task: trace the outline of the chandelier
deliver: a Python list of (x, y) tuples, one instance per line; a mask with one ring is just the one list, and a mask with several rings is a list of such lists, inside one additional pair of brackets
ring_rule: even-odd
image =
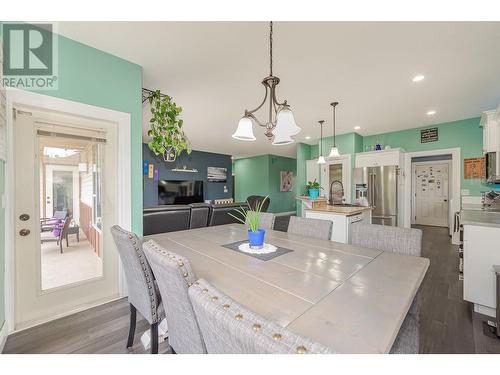
[[(268, 77), (264, 78), (261, 83), (265, 86), (265, 95), (261, 104), (253, 110), (245, 110), (244, 116), (240, 120), (236, 130), (232, 137), (239, 140), (248, 141), (255, 141), (256, 139), (253, 133), (253, 122), (266, 129), (264, 133), (271, 141), (273, 145), (286, 145), (294, 142), (293, 136), (297, 135), (302, 129), (296, 125), (293, 114), (286, 100), (280, 104), (276, 98), (276, 87), (281, 80), (277, 77), (273, 76), (273, 23), (271, 20), (269, 29), (270, 65), (270, 73)], [(267, 122), (262, 122), (257, 119), (254, 113), (264, 106), (268, 97), (269, 97)]]

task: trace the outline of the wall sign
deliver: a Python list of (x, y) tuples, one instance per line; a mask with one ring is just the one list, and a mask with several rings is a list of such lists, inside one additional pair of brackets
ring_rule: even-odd
[(421, 130), (421, 143), (435, 142), (438, 141), (438, 128), (429, 128), (431, 129), (427, 129)]
[(482, 179), (486, 178), (486, 170), (485, 157), (479, 157), (475, 158), (468, 158), (464, 159), (464, 179)]
[(227, 168), (219, 167), (207, 167), (207, 180), (210, 182), (226, 182), (227, 180)]

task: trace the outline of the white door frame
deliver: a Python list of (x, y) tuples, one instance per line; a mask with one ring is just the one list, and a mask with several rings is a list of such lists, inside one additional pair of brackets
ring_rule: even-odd
[[(5, 322), (9, 333), (14, 330), (15, 314), (15, 257), (14, 251), (15, 233), (14, 191), (15, 193), (13, 163), (14, 159), (13, 138), (14, 131), (13, 126), (14, 122), (13, 113), (15, 105), (39, 107), (45, 109), (99, 120), (112, 122), (118, 124), (118, 158), (117, 185), (121, 187), (117, 190), (118, 218), (118, 224), (127, 230), (131, 230), (131, 118), (129, 113), (122, 112), (45, 95), (13, 88), (6, 88), (7, 162), (5, 167), (6, 181), (5, 191), (6, 201), (5, 230)], [(119, 291), (122, 296), (126, 294), (126, 288), (123, 270), (120, 263), (119, 272)], [(86, 306), (74, 311), (68, 312), (65, 316), (90, 307)]]
[[(437, 156), (442, 155), (452, 155), (451, 163), (452, 167), (449, 176), (450, 192), (449, 200), (450, 204), (450, 213), (453, 214), (455, 212), (460, 211), (460, 202), (461, 180), (462, 173), (461, 164), (461, 149), (459, 148), (453, 148), (433, 150), (414, 152), (408, 152), (404, 154), (404, 169), (405, 173), (404, 186), (404, 200), (403, 204), (404, 208), (404, 214), (403, 221), (404, 227), (409, 228), (411, 227), (411, 202), (412, 188), (411, 190), (412, 178), (408, 178), (407, 174), (411, 172), (411, 159), (414, 157)], [(452, 227), (450, 224), (450, 235), (452, 235)], [(452, 217), (449, 218), (449, 223), (453, 222)]]
[(415, 223), (416, 209), (416, 195), (415, 197), (416, 189), (416, 183), (415, 172), (416, 166), (421, 165), (429, 165), (448, 164), (448, 226), (453, 222), (449, 219), (454, 217), (450, 214), (451, 210), (451, 206), (450, 197), (451, 187), (450, 183), (451, 179), (450, 177), (453, 176), (452, 169), (452, 160), (447, 159), (445, 160), (437, 160), (416, 162), (412, 162), (411, 167), (411, 187), (412, 191), (411, 196), (411, 223), (413, 224)]
[[(47, 194), (47, 188), (53, 188), (52, 173), (54, 171), (71, 171), (73, 178), (73, 208), (72, 206), (73, 213), (72, 217), (78, 224), (80, 219), (79, 212), (79, 206), (78, 201), (75, 197), (79, 198), (80, 183), (79, 178), (79, 170), (78, 166), (65, 165), (59, 164), (45, 164), (45, 180), (46, 190), (45, 199)], [(54, 201), (53, 198), (53, 194), (51, 194), (51, 207), (53, 208)], [(47, 206), (46, 199), (44, 202), (46, 208)], [(50, 217), (48, 213), (47, 217)]]
[(327, 199), (329, 198), (329, 187), (328, 185), (329, 179), (326, 178), (329, 174), (326, 169), (329, 165), (334, 164), (342, 164), (342, 173), (343, 179), (344, 197), (347, 203), (351, 203), (351, 198), (352, 188), (351, 183), (352, 175), (352, 171), (351, 154), (345, 154), (338, 157), (325, 157), (326, 163), (321, 166), (320, 173), (321, 185), (324, 189), (324, 193)]

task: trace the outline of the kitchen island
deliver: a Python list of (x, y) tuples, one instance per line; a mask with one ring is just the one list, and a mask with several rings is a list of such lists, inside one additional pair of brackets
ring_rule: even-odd
[(371, 207), (350, 205), (325, 205), (305, 210), (305, 217), (310, 218), (333, 221), (333, 224), (331, 240), (336, 242), (345, 243), (350, 243), (351, 225), (358, 222), (371, 223), (371, 215), (372, 209)]

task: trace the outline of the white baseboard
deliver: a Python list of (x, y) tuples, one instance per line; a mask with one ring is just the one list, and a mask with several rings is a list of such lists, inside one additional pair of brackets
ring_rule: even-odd
[(3, 351), (3, 349), (7, 339), (8, 333), (8, 325), (6, 321), (4, 321), (3, 325), (0, 330), (0, 355)]

